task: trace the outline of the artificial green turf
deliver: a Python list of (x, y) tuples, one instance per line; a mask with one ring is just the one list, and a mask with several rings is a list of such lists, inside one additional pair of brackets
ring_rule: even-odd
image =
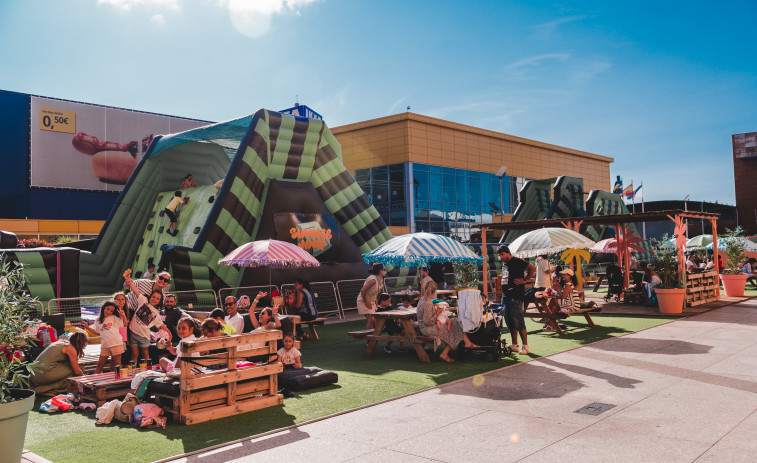
[(634, 317), (597, 314), (592, 316), (597, 326), (589, 329), (581, 315), (566, 320), (567, 330), (564, 335), (540, 332), (541, 325), (528, 320), (530, 356), (513, 355), (493, 363), (489, 354), (471, 354), (466, 360), (448, 364), (433, 357), (430, 363), (420, 362), (414, 352), (399, 355), (395, 342), (393, 355), (385, 354), (380, 347), (371, 359), (363, 357), (364, 342), (354, 340), (345, 333), (365, 328), (363, 321), (327, 325), (319, 328), (320, 341), (305, 341), (302, 348), (304, 365), (321, 367), (339, 373), (339, 383), (332, 386), (296, 393), (295, 397), (285, 399), (283, 405), (189, 426), (169, 423), (167, 429), (140, 429), (115, 421), (109, 425), (95, 426), (94, 413), (70, 412), (49, 415), (38, 411), (40, 399), (29, 417), (25, 448), (55, 463), (107, 461), (119, 462), (124, 461), (147, 462), (223, 443), (377, 402), (546, 355), (566, 350), (607, 338), (633, 332), (673, 320), (665, 317)]

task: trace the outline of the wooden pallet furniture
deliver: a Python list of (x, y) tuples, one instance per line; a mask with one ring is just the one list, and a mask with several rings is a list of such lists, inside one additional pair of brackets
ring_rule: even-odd
[(68, 392), (78, 395), (81, 401), (94, 403), (99, 407), (109, 400), (121, 398), (131, 391), (131, 382), (134, 376), (126, 376), (122, 378), (116, 378), (114, 372), (112, 372), (67, 378), (67, 388)]
[[(215, 338), (203, 339), (182, 343), (182, 356), (177, 367), (181, 369), (180, 381), (178, 393), (153, 393), (154, 399), (176, 421), (188, 425), (212, 420), (282, 404), (283, 396), (278, 393), (277, 374), (283, 371), (283, 365), (276, 360), (277, 340), (282, 338), (281, 330), (263, 330), (255, 332)], [(237, 367), (237, 360), (252, 359), (258, 363), (251, 366)], [(197, 367), (214, 367), (219, 369), (196, 374)], [(200, 357), (191, 357), (195, 353), (200, 353)]]
[(719, 277), (717, 271), (711, 271), (700, 273), (688, 273), (686, 276), (687, 281), (686, 290), (686, 305), (690, 307), (718, 300), (716, 291), (719, 284)]

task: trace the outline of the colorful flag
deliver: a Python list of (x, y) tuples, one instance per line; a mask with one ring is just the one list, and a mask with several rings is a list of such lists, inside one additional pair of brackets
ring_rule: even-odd
[(633, 196), (635, 200), (637, 198), (641, 200), (643, 199), (643, 191), (642, 189), (643, 185), (641, 185), (634, 191)]
[(633, 184), (631, 183), (624, 189), (622, 195), (625, 199), (629, 199), (633, 198), (634, 193)]
[(622, 180), (620, 176), (616, 176), (616, 181), (613, 187), (613, 193), (616, 194), (621, 194), (623, 189), (622, 182)]

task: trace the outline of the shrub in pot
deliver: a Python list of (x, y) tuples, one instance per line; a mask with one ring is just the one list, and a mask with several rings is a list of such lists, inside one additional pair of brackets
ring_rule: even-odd
[(725, 268), (721, 277), (725, 291), (725, 296), (738, 297), (742, 297), (744, 294), (746, 282), (748, 275), (742, 273), (742, 271), (739, 267), (745, 259), (746, 245), (742, 236), (743, 231), (742, 227), (738, 226), (734, 230), (726, 229), (727, 237), (722, 241), (725, 245)]
[(653, 240), (653, 253), (652, 266), (656, 273), (660, 276), (661, 282), (654, 289), (657, 296), (659, 309), (661, 313), (681, 313), (683, 309), (686, 289), (685, 288), (685, 274), (683, 279), (680, 278), (678, 256), (678, 249), (664, 246), (669, 240), (667, 233), (659, 240)]
[(22, 334), (32, 324), (28, 316), (35, 302), (24, 290), (25, 280), (21, 264), (8, 260), (4, 253), (0, 257), (0, 447), (7, 461), (20, 461), (22, 452), (29, 412), (34, 404), (34, 392), (28, 389), (29, 376), (32, 372), (35, 364), (27, 360), (21, 351), (22, 347), (34, 342)]

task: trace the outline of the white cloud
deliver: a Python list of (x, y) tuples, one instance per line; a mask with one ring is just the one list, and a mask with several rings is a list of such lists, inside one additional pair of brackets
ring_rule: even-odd
[(157, 24), (162, 25), (165, 23), (165, 18), (163, 14), (156, 14), (151, 17), (151, 21)]
[(539, 39), (544, 40), (550, 39), (559, 26), (568, 23), (585, 19), (585, 16), (573, 16), (569, 17), (562, 18), (545, 23), (533, 26), (532, 27), (535, 31), (535, 38)]
[(564, 62), (569, 59), (571, 55), (567, 53), (556, 53), (552, 54), (545, 54), (532, 56), (518, 61), (514, 63), (509, 66), (511, 68), (519, 68), (523, 67), (536, 66), (541, 64), (545, 61), (556, 60), (554, 61)]
[(228, 8), (231, 20), (236, 29), (241, 33), (247, 36), (254, 38), (265, 35), (270, 29), (273, 16), (283, 14), (290, 11), (300, 16), (300, 8), (308, 4), (313, 3), (319, 0), (219, 0), (219, 5)]
[(138, 6), (154, 7), (170, 9), (175, 11), (180, 9), (179, 0), (97, 0), (97, 5), (110, 5), (125, 10), (129, 10), (133, 7)]

